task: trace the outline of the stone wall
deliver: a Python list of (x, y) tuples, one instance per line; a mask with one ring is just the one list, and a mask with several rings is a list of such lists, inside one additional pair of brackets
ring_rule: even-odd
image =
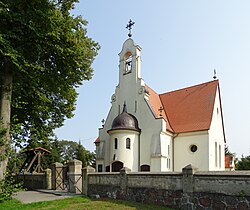
[(86, 195), (99, 197), (107, 197), (117, 199), (130, 200), (145, 203), (149, 203), (162, 205), (177, 209), (228, 209), (250, 209), (250, 171), (234, 172), (196, 172), (194, 168), (190, 165), (182, 169), (182, 173), (155, 173), (147, 172), (131, 173), (127, 168), (123, 168), (119, 173), (89, 173), (91, 170), (83, 170), (83, 188)]
[(23, 174), (18, 174), (14, 175), (14, 179), (18, 182), (19, 182), (23, 183), (23, 187), (29, 190), (40, 189), (51, 189), (51, 169), (46, 169), (44, 173), (37, 173), (27, 174), (29, 173)]

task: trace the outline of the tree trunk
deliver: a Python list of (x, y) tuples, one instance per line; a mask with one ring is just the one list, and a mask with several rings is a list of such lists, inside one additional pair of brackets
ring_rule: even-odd
[(7, 152), (8, 147), (9, 149), (10, 143), (10, 124), (11, 106), (12, 86), (13, 79), (13, 75), (9, 64), (5, 63), (2, 74), (1, 75), (1, 79), (0, 106), (0, 129), (5, 131), (3, 136), (0, 140), (1, 144), (0, 145), (0, 180), (4, 179), (5, 174), (8, 161)]

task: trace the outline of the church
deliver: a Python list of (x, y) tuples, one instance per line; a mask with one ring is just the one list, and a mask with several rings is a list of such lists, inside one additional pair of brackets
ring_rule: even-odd
[(99, 135), (95, 142), (96, 148), (96, 172), (118, 172), (121, 168), (126, 167), (133, 172), (147, 171), (154, 172), (179, 172), (184, 167), (190, 164), (195, 167), (200, 171), (220, 171), (225, 170), (224, 156), (225, 148), (225, 136), (219, 84), (219, 80), (215, 80), (173, 91), (160, 94), (156, 93), (152, 88), (147, 85), (141, 77), (141, 47), (135, 43), (130, 36), (123, 44), (121, 52), (119, 54), (119, 84), (116, 86), (115, 91), (111, 98), (112, 104), (105, 122), (99, 130)]

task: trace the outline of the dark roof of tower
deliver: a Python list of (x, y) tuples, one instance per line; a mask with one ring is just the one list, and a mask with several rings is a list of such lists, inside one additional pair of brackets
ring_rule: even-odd
[(108, 132), (112, 130), (129, 130), (140, 131), (138, 124), (138, 122), (136, 118), (132, 115), (128, 113), (127, 112), (126, 104), (124, 102), (123, 110), (124, 111), (120, 114), (113, 120), (111, 129)]

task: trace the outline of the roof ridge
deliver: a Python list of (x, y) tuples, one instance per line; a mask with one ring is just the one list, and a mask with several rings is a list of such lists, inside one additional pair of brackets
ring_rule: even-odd
[(174, 90), (167, 92), (165, 92), (157, 95), (160, 95), (158, 96), (171, 93), (186, 90), (184, 89), (189, 89), (194, 88), (200, 86), (208, 85), (208, 84), (216, 82), (218, 83), (220, 81), (218, 79), (216, 80), (211, 81), (198, 84), (183, 88)]

